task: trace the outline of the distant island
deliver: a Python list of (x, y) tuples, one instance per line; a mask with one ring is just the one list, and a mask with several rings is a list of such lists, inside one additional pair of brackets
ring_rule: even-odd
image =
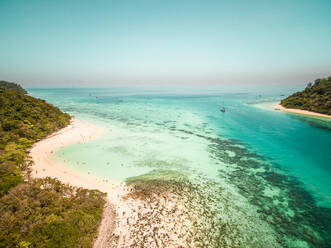
[(26, 248), (33, 247), (92, 247), (101, 219), (105, 202), (105, 194), (99, 191), (73, 187), (58, 180), (48, 177), (41, 179), (32, 178), (30, 168), (32, 163), (28, 151), (35, 142), (58, 130), (70, 125), (71, 118), (69, 114), (64, 113), (58, 108), (39, 99), (27, 95), (25, 90), (18, 84), (4, 81), (0, 81), (0, 217), (0, 247)]
[[(282, 100), (279, 109), (286, 110), (281, 108), (282, 107), (288, 109), (295, 109), (309, 111), (320, 114), (327, 115), (331, 116), (331, 75), (330, 77), (321, 79), (316, 79), (314, 83), (309, 83), (303, 91), (297, 92), (286, 98)], [(307, 114), (306, 112), (302, 112), (303, 114)]]

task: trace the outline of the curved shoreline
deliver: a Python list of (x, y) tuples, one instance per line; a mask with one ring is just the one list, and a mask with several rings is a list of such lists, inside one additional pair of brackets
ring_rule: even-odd
[(98, 136), (102, 131), (96, 127), (78, 120), (72, 120), (68, 126), (34, 144), (31, 149), (29, 154), (33, 161), (33, 164), (31, 168), (31, 177), (35, 178), (52, 177), (58, 179), (64, 183), (68, 183), (73, 186), (91, 189), (98, 189), (104, 191), (106, 191), (103, 185), (94, 181), (91, 177), (78, 172), (74, 172), (67, 168), (63, 165), (51, 159), (51, 155), (60, 148), (79, 142), (84, 142)]
[(300, 114), (309, 116), (320, 117), (331, 119), (331, 117), (330, 115), (318, 113), (310, 111), (305, 110), (297, 109), (286, 108), (279, 104), (278, 104), (273, 108), (276, 110), (281, 110), (287, 112), (296, 114)]
[(75, 171), (70, 170), (63, 165), (51, 159), (51, 155), (57, 150), (65, 146), (79, 142), (85, 142), (96, 137), (102, 133), (102, 130), (90, 124), (74, 119), (68, 126), (50, 135), (33, 145), (29, 153), (33, 163), (31, 170), (31, 178), (40, 178), (49, 177), (56, 178), (63, 183), (67, 183), (73, 186), (91, 189), (96, 189), (107, 193), (107, 202), (104, 209), (102, 220), (98, 229), (98, 234), (94, 243), (94, 247), (110, 247), (109, 243), (120, 235), (125, 233), (127, 228), (126, 223), (126, 219), (119, 218), (118, 213), (125, 212), (129, 213), (135, 208), (135, 204), (131, 202), (130, 206), (123, 200), (123, 196), (130, 192), (130, 188), (123, 184), (117, 184), (109, 181), (103, 180)]

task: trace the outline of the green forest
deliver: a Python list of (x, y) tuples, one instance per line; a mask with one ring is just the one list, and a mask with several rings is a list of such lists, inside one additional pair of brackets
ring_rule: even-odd
[(281, 101), (281, 105), (287, 108), (301, 109), (315, 112), (325, 114), (331, 115), (331, 75), (330, 77), (321, 79), (316, 79), (314, 83), (309, 83), (305, 89), (301, 92), (297, 92), (286, 98)]
[(32, 162), (29, 158), (28, 151), (33, 143), (66, 126), (70, 123), (70, 115), (62, 112), (57, 108), (47, 103), (43, 100), (28, 96), (25, 90), (17, 84), (1, 81), (0, 86), (0, 214), (0, 247), (30, 248), (39, 247), (92, 247), (97, 228), (100, 222), (105, 201), (105, 194), (97, 190), (87, 190), (66, 185), (55, 179), (48, 178), (42, 179), (32, 179), (29, 175), (29, 168)]

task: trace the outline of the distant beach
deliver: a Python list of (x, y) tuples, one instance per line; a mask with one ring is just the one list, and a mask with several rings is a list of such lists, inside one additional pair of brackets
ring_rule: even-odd
[(266, 101), (268, 102), (255, 103), (251, 105), (256, 107), (267, 110), (278, 110), (294, 114), (305, 115), (303, 116), (320, 117), (330, 119), (331, 117), (330, 115), (318, 113), (310, 111), (305, 110), (295, 109), (286, 108), (279, 104), (279, 102), (273, 101)]
[(318, 117), (329, 118), (330, 120), (331, 116), (330, 115), (318, 113), (310, 111), (298, 109), (294, 109), (286, 108), (279, 104), (278, 104), (274, 106), (275, 111), (276, 110), (280, 110), (291, 113), (298, 114), (313, 116)]

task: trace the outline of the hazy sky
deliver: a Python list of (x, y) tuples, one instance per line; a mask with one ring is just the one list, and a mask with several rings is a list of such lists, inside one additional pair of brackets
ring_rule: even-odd
[(32, 0), (0, 0), (0, 79), (19, 82), (26, 87), (48, 86), (52, 87), (73, 86), (96, 86), (141, 84), (168, 85), (202, 84), (257, 83), (304, 83), (317, 77), (331, 75), (331, 0), (313, 0), (235, 1), (153, 0), (149, 1), (131, 0), (108, 1)]

